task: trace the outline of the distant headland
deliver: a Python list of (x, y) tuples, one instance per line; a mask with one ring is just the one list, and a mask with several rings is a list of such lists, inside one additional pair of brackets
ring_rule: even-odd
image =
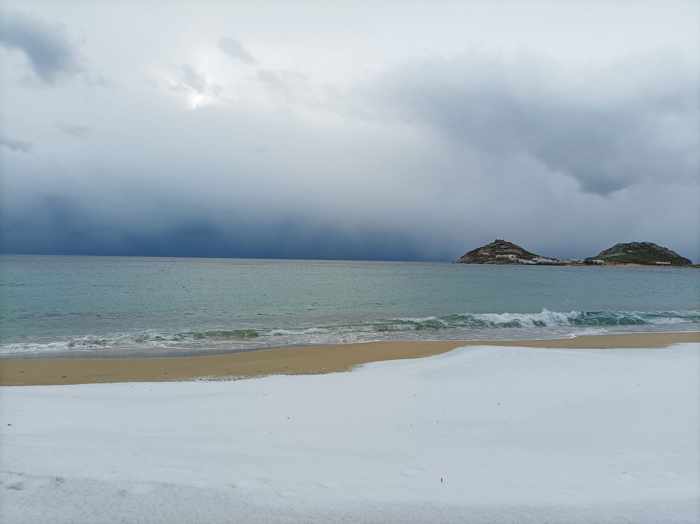
[(562, 259), (535, 254), (511, 242), (499, 238), (490, 243), (470, 251), (461, 256), (456, 262), (466, 264), (513, 264), (536, 265), (641, 265), (664, 266), (683, 266), (700, 267), (700, 265), (693, 265), (691, 260), (682, 256), (670, 249), (651, 242), (641, 242), (619, 243), (602, 251), (594, 256), (582, 259)]

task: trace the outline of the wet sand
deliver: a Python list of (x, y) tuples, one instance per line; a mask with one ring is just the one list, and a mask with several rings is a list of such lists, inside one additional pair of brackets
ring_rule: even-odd
[(431, 356), (447, 352), (460, 346), (503, 346), (557, 348), (661, 348), (684, 342), (700, 342), (700, 332), (688, 333), (644, 333), (613, 335), (582, 336), (571, 339), (503, 341), (421, 341), (383, 342), (280, 348), (222, 354), (167, 357), (70, 358), (0, 358), (0, 386), (75, 384), (117, 382), (190, 380), (200, 378), (249, 378), (280, 374), (317, 374), (348, 371), (359, 365), (373, 362)]

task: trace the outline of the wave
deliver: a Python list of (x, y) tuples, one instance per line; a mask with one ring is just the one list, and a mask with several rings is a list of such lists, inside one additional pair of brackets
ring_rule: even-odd
[(119, 333), (100, 336), (90, 335), (74, 337), (47, 342), (20, 342), (0, 344), (0, 354), (12, 354), (24, 352), (51, 352), (92, 351), (113, 348), (127, 349), (192, 347), (207, 341), (216, 343), (251, 340), (259, 337), (259, 332), (254, 329), (216, 329), (212, 330), (191, 331), (172, 333), (149, 331), (133, 333)]
[(235, 329), (219, 328), (170, 332), (148, 330), (135, 333), (119, 333), (100, 336), (92, 335), (69, 337), (58, 340), (37, 340), (6, 343), (0, 343), (0, 354), (52, 352), (93, 351), (115, 349), (150, 349), (227, 347), (244, 349), (298, 343), (325, 343), (366, 340), (396, 336), (422, 336), (437, 332), (458, 333), (462, 337), (468, 337), (472, 334), (483, 334), (493, 329), (529, 329), (528, 334), (550, 328), (575, 328), (580, 335), (581, 330), (633, 327), (657, 326), (661, 329), (673, 326), (700, 329), (700, 311), (578, 311), (560, 312), (543, 309), (537, 313), (469, 313), (421, 317), (404, 317), (347, 324), (339, 324), (322, 326), (273, 328), (264, 329), (244, 327)]
[(538, 313), (506, 313), (456, 314), (440, 317), (408, 318), (399, 318), (377, 323), (378, 330), (433, 330), (455, 328), (513, 328), (562, 327), (566, 326), (579, 327), (654, 325), (665, 325), (692, 322), (700, 322), (700, 311), (668, 311), (650, 312), (628, 311), (581, 311), (559, 312), (544, 309)]

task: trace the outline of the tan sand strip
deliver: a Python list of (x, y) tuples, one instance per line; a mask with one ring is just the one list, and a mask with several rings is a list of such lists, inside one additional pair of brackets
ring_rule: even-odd
[(583, 336), (572, 339), (504, 341), (438, 341), (378, 342), (336, 345), (292, 347), (213, 355), (166, 357), (82, 358), (0, 358), (0, 385), (44, 385), (144, 381), (166, 381), (191, 379), (203, 377), (214, 378), (247, 378), (278, 374), (314, 374), (347, 371), (359, 365), (372, 362), (430, 356), (446, 352), (460, 346), (485, 345), (560, 348), (659, 348), (682, 342), (700, 342), (700, 332), (690, 333), (646, 333), (617, 335)]

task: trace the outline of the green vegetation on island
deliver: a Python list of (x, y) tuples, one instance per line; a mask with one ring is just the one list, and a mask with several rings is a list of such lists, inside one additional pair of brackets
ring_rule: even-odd
[(456, 262), (467, 264), (511, 264), (544, 265), (630, 265), (681, 266), (698, 267), (692, 264), (691, 260), (682, 256), (670, 249), (651, 242), (641, 242), (619, 243), (602, 251), (598, 255), (580, 260), (566, 260), (538, 255), (506, 240), (496, 239), (495, 241), (470, 251), (461, 256)]
[(691, 260), (682, 256), (670, 249), (651, 242), (633, 242), (629, 243), (619, 243), (607, 249), (602, 251), (594, 257), (584, 260), (588, 263), (597, 260), (601, 261), (605, 264), (628, 264), (661, 265), (688, 266), (692, 264)]
[(517, 264), (540, 265), (558, 265), (563, 263), (556, 259), (541, 256), (528, 251), (521, 247), (511, 242), (500, 239), (496, 239), (495, 241), (466, 253), (456, 261), (459, 263), (474, 264)]

